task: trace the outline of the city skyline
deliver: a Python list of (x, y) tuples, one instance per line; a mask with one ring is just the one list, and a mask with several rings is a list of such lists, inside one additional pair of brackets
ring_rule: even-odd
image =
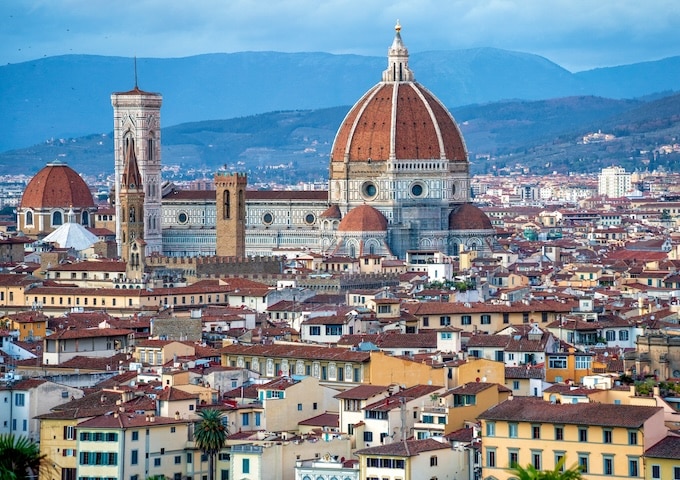
[(153, 0), (131, 4), (112, 4), (100, 1), (60, 0), (52, 2), (16, 2), (6, 5), (0, 19), (1, 65), (63, 54), (85, 54), (150, 57), (180, 57), (206, 53), (248, 51), (275, 51), (290, 52), (319, 51), (377, 56), (384, 55), (384, 32), (399, 19), (406, 29), (419, 34), (408, 38), (411, 52), (491, 47), (540, 55), (573, 72), (594, 68), (649, 61), (676, 55), (680, 52), (680, 34), (674, 26), (680, 18), (680, 4), (667, 0), (623, 4), (607, 0), (596, 3), (567, 1), (544, 2), (533, 0), (520, 2), (516, 0), (471, 2), (461, 0), (439, 5), (430, 0), (385, 4), (375, 1), (361, 2), (336, 0), (319, 3), (306, 0), (278, 2), (274, 4), (204, 0), (197, 4), (166, 3)]

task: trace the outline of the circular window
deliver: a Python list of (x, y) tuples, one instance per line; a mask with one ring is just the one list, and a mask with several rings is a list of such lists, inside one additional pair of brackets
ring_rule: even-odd
[(273, 215), (270, 213), (265, 213), (262, 218), (263, 218), (263, 223), (267, 224), (268, 225), (272, 224), (274, 219)]
[(414, 197), (419, 197), (423, 196), (424, 192), (424, 187), (422, 183), (413, 183), (411, 187), (411, 195)]
[(178, 216), (178, 221), (183, 224), (187, 222), (188, 220), (188, 216), (185, 212), (181, 212)]
[(305, 215), (305, 222), (309, 225), (314, 224), (315, 220), (315, 216), (313, 213), (309, 213)]
[(365, 182), (362, 186), (362, 193), (365, 198), (373, 198), (375, 197), (377, 193), (377, 189), (376, 185), (372, 182)]

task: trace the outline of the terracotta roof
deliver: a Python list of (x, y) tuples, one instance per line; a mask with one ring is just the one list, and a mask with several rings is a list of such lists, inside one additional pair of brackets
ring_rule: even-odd
[(333, 347), (319, 347), (303, 345), (247, 345), (236, 344), (225, 347), (220, 351), (224, 354), (235, 355), (288, 358), (313, 359), (320, 359), (359, 362), (368, 362), (370, 359), (370, 352), (365, 352), (351, 351), (345, 348)]
[(157, 396), (158, 400), (165, 401), (176, 401), (191, 400), (199, 398), (199, 394), (186, 392), (180, 389), (171, 386), (166, 388)]
[(333, 204), (323, 212), (319, 217), (326, 218), (340, 219), (342, 216), (341, 212), (338, 206), (339, 205)]
[(415, 399), (429, 395), (441, 389), (441, 386), (429, 385), (415, 385), (415, 386), (402, 390), (389, 397), (384, 398), (369, 405), (365, 405), (365, 410), (380, 411), (389, 411), (400, 407), (403, 398), (407, 401)]
[(549, 403), (541, 399), (529, 397), (516, 397), (512, 400), (508, 400), (483, 412), (478, 418), (487, 420), (516, 421), (556, 424), (592, 425), (631, 428), (639, 428), (651, 417), (661, 411), (662, 407), (655, 407), (592, 403), (558, 404)]
[(102, 415), (83, 421), (78, 424), (78, 428), (82, 429), (85, 428), (133, 428), (159, 426), (177, 424), (189, 424), (188, 420), (177, 419), (168, 417), (164, 417), (128, 412), (120, 412), (120, 413)]
[(32, 178), (25, 189), (20, 204), (20, 208), (33, 208), (37, 209), (58, 207), (65, 208), (73, 207), (78, 208), (91, 207), (95, 206), (91, 192), (84, 180), (71, 168), (60, 162), (49, 163)]
[(645, 457), (650, 458), (663, 458), (667, 459), (680, 460), (680, 436), (673, 436), (669, 435), (648, 449), (645, 453)]
[(338, 393), (334, 398), (342, 399), (346, 399), (365, 400), (381, 393), (385, 392), (389, 390), (389, 386), (371, 385), (360, 385)]
[(339, 427), (339, 413), (330, 413), (326, 412), (322, 414), (299, 422), (299, 425), (315, 426), (332, 427)]
[(426, 452), (451, 448), (449, 443), (443, 443), (431, 438), (421, 440), (412, 440), (400, 441), (388, 444), (357, 450), (354, 454), (361, 455), (370, 455), (393, 456), (408, 457), (415, 456), (421, 453)]
[(510, 392), (511, 390), (504, 386), (496, 383), (480, 382), (469, 382), (469, 383), (456, 387), (446, 392), (446, 395), (452, 394), (475, 395), (479, 393), (488, 389), (495, 388), (500, 392)]
[(347, 232), (383, 232), (387, 231), (388, 222), (384, 215), (374, 207), (364, 204), (356, 207), (349, 211), (341, 221), (338, 227), (338, 231)]

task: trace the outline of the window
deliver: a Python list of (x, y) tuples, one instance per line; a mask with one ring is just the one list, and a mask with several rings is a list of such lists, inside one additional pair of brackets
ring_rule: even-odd
[(537, 451), (532, 451), (531, 458), (532, 460), (532, 464), (536, 469), (541, 470), (541, 463), (542, 465), (541, 457), (541, 453)]
[(540, 429), (541, 429), (540, 425), (532, 425), (532, 439), (540, 439)]
[(588, 473), (588, 471), (589, 459), (588, 454), (579, 454), (578, 458), (578, 462), (580, 469), (582, 473)]
[(629, 445), (637, 445), (638, 443), (638, 438), (637, 431), (629, 431), (628, 435)]
[(472, 323), (472, 319), (471, 315), (462, 315), (461, 318), (461, 324), (464, 325), (471, 325)]
[(620, 330), (619, 333), (619, 340), (622, 341), (628, 341), (629, 337), (629, 334), (627, 330)]
[(15, 393), (15, 406), (24, 406), (25, 404), (25, 394), (23, 393)]
[(490, 437), (496, 436), (495, 435), (495, 422), (487, 422), (486, 427), (486, 435)]
[(321, 327), (319, 326), (310, 326), (310, 335), (313, 336), (317, 336), (321, 335)]
[(591, 357), (589, 356), (576, 356), (575, 359), (575, 368), (578, 369), (587, 370), (591, 368)]
[(607, 342), (612, 342), (616, 340), (616, 332), (612, 330), (607, 330), (605, 334), (605, 338)]
[(564, 438), (564, 430), (562, 426), (555, 426), (555, 440), (563, 440)]
[(64, 440), (76, 440), (76, 436), (75, 427), (73, 426), (64, 426), (63, 430), (63, 434)]
[(364, 442), (372, 442), (373, 440), (373, 432), (369, 431), (365, 431), (364, 434)]
[(154, 466), (157, 467), (161, 466), (161, 458), (155, 458), (154, 461)]
[(243, 426), (248, 426), (249, 424), (249, 413), (242, 413), (241, 416), (241, 422)]
[(514, 449), (510, 449), (509, 452), (508, 464), (511, 468), (519, 463), (519, 454), (518, 450)]
[(603, 443), (610, 444), (612, 443), (612, 430), (610, 429), (604, 429), (603, 432)]
[(438, 465), (438, 461), (437, 456), (431, 456), (430, 459), (430, 466), (436, 466)]
[(481, 315), (481, 324), (484, 325), (489, 325), (491, 322), (491, 316), (488, 314), (485, 314)]
[(302, 403), (298, 403), (297, 405), (297, 409), (298, 411), (302, 411), (303, 407), (302, 408)]
[(588, 437), (587, 433), (588, 433), (587, 429), (588, 428), (583, 427), (579, 428), (578, 433), (579, 442), (584, 443), (588, 442)]
[(629, 469), (629, 473), (628, 476), (631, 477), (638, 477), (639, 475), (639, 461), (636, 457), (635, 459), (629, 459), (628, 465)]
[(250, 473), (250, 460), (246, 458), (242, 459), (242, 473)]
[(680, 480), (680, 467), (674, 467), (674, 476), (673, 474), (674, 480)]
[(509, 313), (505, 312), (503, 314), (503, 322), (504, 324), (508, 324), (509, 322)]
[(131, 464), (133, 465), (137, 465), (138, 463), (138, 450), (132, 450), (131, 453)]
[(441, 316), (440, 319), (440, 326), (449, 326), (451, 325), (450, 316)]
[(512, 389), (515, 390), (519, 390), (520, 386), (520, 382), (518, 380), (514, 380), (512, 385)]
[(556, 369), (566, 369), (567, 367), (567, 357), (565, 356), (551, 356), (549, 359), (549, 368)]
[(174, 455), (174, 463), (177, 464), (181, 464), (181, 457), (180, 455), (176, 455), (175, 457)]
[(604, 456), (603, 459), (603, 474), (606, 475), (614, 475), (614, 468), (613, 457), (611, 456)]
[(423, 327), (428, 327), (429, 325), (429, 317), (423, 317)]
[(660, 470), (660, 465), (652, 465), (651, 468), (651, 478), (655, 480), (657, 479), (661, 479)]
[(487, 467), (495, 467), (496, 465), (496, 450), (494, 449), (487, 449)]
[(508, 424), (509, 430), (509, 434), (507, 435), (511, 438), (517, 438), (518, 436), (518, 424), (516, 423), (510, 423)]

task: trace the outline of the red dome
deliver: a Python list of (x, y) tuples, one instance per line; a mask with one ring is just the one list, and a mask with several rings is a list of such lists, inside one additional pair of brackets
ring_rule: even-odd
[(449, 214), (449, 230), (493, 230), (494, 228), (488, 216), (479, 208), (471, 204), (463, 204)]
[(54, 162), (48, 164), (34, 176), (28, 184), (23, 194), (20, 205), (21, 208), (67, 208), (71, 207), (80, 208), (95, 207), (91, 192), (84, 180), (71, 168), (60, 162)]
[(349, 161), (384, 161), (389, 159), (420, 160), (445, 159), (452, 161), (467, 162), (467, 155), (463, 138), (453, 118), (448, 111), (434, 95), (417, 82), (381, 82), (368, 91), (354, 106), (347, 115), (337, 133), (331, 153), (331, 162), (343, 162), (346, 156)]
[(387, 231), (388, 222), (382, 213), (376, 209), (368, 205), (361, 205), (354, 208), (347, 213), (338, 226), (338, 231), (349, 232), (383, 232)]

